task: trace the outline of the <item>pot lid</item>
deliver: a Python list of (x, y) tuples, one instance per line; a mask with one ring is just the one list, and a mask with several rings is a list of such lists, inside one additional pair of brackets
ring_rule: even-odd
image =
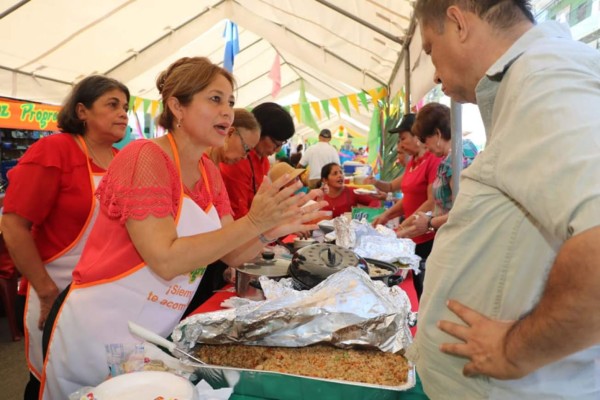
[(290, 263), (289, 259), (275, 258), (273, 252), (264, 252), (260, 258), (252, 262), (243, 264), (243, 265), (237, 268), (241, 272), (255, 276), (281, 277), (288, 275), (288, 268)]
[(360, 257), (351, 250), (334, 245), (324, 243), (320, 243), (304, 247), (295, 252), (289, 267), (289, 274), (304, 288), (308, 289), (315, 286), (334, 273), (342, 270), (347, 267), (358, 267), (368, 272), (367, 263)]

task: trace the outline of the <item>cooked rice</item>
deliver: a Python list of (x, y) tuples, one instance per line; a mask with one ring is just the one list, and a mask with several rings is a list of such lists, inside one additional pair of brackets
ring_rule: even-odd
[(331, 346), (321, 345), (299, 348), (291, 348), (237, 345), (207, 345), (201, 344), (195, 349), (197, 357), (209, 364), (228, 367), (263, 370), (328, 379), (332, 379), (388, 386), (399, 386), (407, 381), (409, 368), (407, 360), (400, 354), (387, 353), (377, 350), (347, 349), (339, 349)]

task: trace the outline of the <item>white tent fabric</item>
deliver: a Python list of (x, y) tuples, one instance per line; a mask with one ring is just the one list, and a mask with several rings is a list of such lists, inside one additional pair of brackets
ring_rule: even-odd
[[(233, 71), (238, 83), (237, 106), (248, 107), (267, 101), (275, 101), (285, 105), (299, 102), (297, 93), (303, 80), (309, 101), (333, 98), (385, 86), (393, 96), (405, 85), (405, 50), (410, 48), (412, 101), (418, 100), (433, 86), (431, 61), (421, 50), (419, 30), (414, 28), (412, 1), (408, 0), (58, 0), (0, 0), (0, 30), (4, 35), (0, 49), (0, 96), (4, 96), (59, 105), (74, 83), (88, 75), (96, 73), (106, 74), (122, 81), (129, 87), (132, 95), (155, 100), (160, 99), (154, 83), (158, 74), (176, 59), (185, 56), (207, 56), (214, 62), (222, 64), (225, 41), (223, 35), (226, 19), (238, 24), (240, 52), (235, 58)], [(281, 56), (281, 92), (275, 99), (271, 95), (272, 81), (268, 76), (276, 54)], [(357, 130), (368, 129), (370, 117), (363, 109), (343, 121)], [(339, 116), (328, 123), (333, 126), (341, 122)]]

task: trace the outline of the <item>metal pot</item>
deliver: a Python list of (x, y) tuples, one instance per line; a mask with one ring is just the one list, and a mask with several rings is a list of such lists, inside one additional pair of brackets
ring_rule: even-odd
[(287, 273), (289, 264), (289, 260), (274, 257), (274, 253), (270, 252), (262, 253), (262, 258), (252, 263), (246, 263), (236, 269), (236, 292), (239, 297), (255, 300), (264, 300), (265, 298), (259, 280), (259, 276), (265, 276), (277, 280), (288, 275)]
[(367, 262), (362, 258), (355, 254), (352, 250), (331, 244), (320, 243), (304, 247), (295, 252), (289, 267), (288, 273), (293, 279), (296, 288), (301, 290), (310, 289), (318, 284), (334, 273), (348, 267), (358, 267), (368, 272)]

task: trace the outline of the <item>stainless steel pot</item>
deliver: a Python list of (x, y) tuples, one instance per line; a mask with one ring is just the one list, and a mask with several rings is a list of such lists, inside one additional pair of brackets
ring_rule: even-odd
[(273, 253), (265, 252), (260, 259), (250, 263), (246, 263), (236, 269), (236, 292), (239, 297), (255, 300), (264, 300), (265, 298), (259, 282), (259, 277), (262, 276), (277, 280), (288, 275), (287, 271), (290, 261), (282, 258), (275, 258)]

